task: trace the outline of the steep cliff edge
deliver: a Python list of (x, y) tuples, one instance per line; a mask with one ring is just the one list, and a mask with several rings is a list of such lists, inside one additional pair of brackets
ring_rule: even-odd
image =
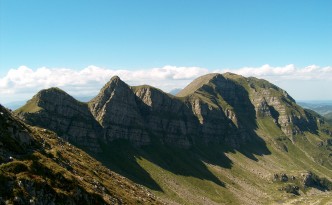
[(135, 100), (135, 95), (127, 84), (121, 81), (119, 77), (115, 76), (102, 88), (99, 94), (88, 103), (91, 112), (95, 118), (100, 124), (103, 128), (104, 133), (104, 137), (107, 141), (111, 141), (117, 139), (125, 139), (129, 140), (133, 143), (139, 145), (144, 145), (149, 143), (150, 139), (145, 129), (145, 126), (141, 115), (140, 115), (138, 107)]
[(81, 103), (60, 89), (58, 88), (50, 88), (39, 92), (22, 107), (15, 111), (19, 118), (26, 120), (30, 124), (46, 128), (52, 130), (65, 139), (75, 143), (84, 148), (87, 148), (93, 151), (98, 152), (100, 149), (97, 139), (102, 130), (98, 122), (96, 121), (85, 103)]
[(222, 109), (226, 116), (232, 120), (237, 127), (243, 127), (244, 125), (255, 126), (255, 122), (257, 118), (262, 118), (267, 117), (272, 118), (276, 125), (280, 127), (283, 132), (288, 136), (292, 136), (301, 133), (305, 131), (316, 132), (318, 128), (321, 118), (318, 119), (307, 111), (296, 104), (295, 100), (288, 95), (287, 92), (264, 80), (252, 77), (246, 78), (242, 76), (230, 73), (222, 74), (209, 74), (198, 78), (176, 95), (180, 97), (195, 96), (203, 101), (210, 103), (212, 107), (218, 107)]
[(183, 101), (160, 90), (150, 86), (144, 85), (146, 86), (141, 86), (131, 87), (136, 96), (136, 102), (145, 125), (146, 129), (149, 130), (151, 140), (157, 143), (166, 144), (182, 147), (188, 147), (194, 143), (195, 138), (199, 133), (198, 126), (198, 122), (195, 118), (190, 109)]

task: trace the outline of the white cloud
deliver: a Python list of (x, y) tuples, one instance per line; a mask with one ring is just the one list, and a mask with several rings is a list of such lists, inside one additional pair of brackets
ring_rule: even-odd
[(222, 69), (214, 71), (222, 73), (227, 72), (231, 72), (242, 75), (247, 77), (252, 76), (274, 81), (287, 80), (332, 80), (332, 67), (330, 66), (324, 67), (320, 67), (316, 65), (312, 65), (302, 68), (296, 68), (295, 65), (291, 64), (281, 67), (273, 67), (267, 64), (260, 67), (245, 67), (237, 69)]
[(332, 81), (332, 66), (322, 67), (314, 65), (298, 68), (292, 64), (281, 67), (273, 67), (269, 65), (264, 65), (260, 67), (245, 67), (237, 69), (221, 69), (213, 71), (204, 68), (196, 67), (186, 67), (166, 66), (158, 68), (135, 70), (115, 70), (98, 67), (92, 65), (80, 70), (76, 70), (67, 68), (49, 68), (45, 67), (34, 69), (29, 68), (25, 66), (20, 66), (19, 68), (9, 70), (5, 76), (0, 79), (0, 102), (8, 102), (30, 98), (35, 93), (42, 89), (56, 86), (63, 89), (72, 95), (85, 95), (92, 96), (97, 94), (99, 90), (112, 76), (117, 75), (123, 80), (130, 85), (134, 85), (147, 84), (169, 91), (175, 88), (183, 88), (194, 79), (210, 72), (217, 72), (221, 73), (228, 72), (236, 73), (247, 77), (252, 76), (263, 78), (278, 84), (277, 82), (291, 82), (296, 79), (296, 82), (307, 81), (307, 82), (317, 80)]
[(20, 66), (19, 68), (9, 70), (5, 77), (0, 78), (0, 96), (6, 96), (6, 98), (1, 97), (0, 100), (5, 101), (21, 100), (22, 96), (31, 96), (42, 89), (52, 87), (59, 87), (73, 95), (96, 95), (99, 90), (112, 76), (117, 75), (123, 80), (130, 85), (149, 84), (167, 91), (179, 87), (183, 87), (193, 79), (209, 72), (207, 69), (196, 67), (187, 67), (165, 66), (161, 68), (154, 68), (150, 69), (133, 71), (129, 70), (115, 70), (97, 67), (92, 65), (81, 70), (77, 70), (65, 68), (49, 68), (43, 67), (34, 70), (25, 66)]

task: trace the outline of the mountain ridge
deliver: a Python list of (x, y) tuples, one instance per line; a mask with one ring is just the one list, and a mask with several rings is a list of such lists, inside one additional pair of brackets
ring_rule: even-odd
[[(72, 120), (57, 133), (68, 139), (79, 134), (67, 134), (73, 131), (72, 126), (84, 127), (84, 124), (89, 124), (88, 128), (81, 132), (84, 139), (88, 138), (97, 145), (98, 140), (128, 139), (138, 145), (146, 145), (156, 138), (161, 139), (161, 143), (181, 144), (180, 146), (189, 147), (198, 140), (204, 143), (215, 142), (219, 143), (225, 140), (231, 140), (230, 145), (237, 146), (245, 141), (237, 138), (227, 139), (222, 135), (238, 135), (242, 132), (242, 138), (246, 140), (244, 129), (254, 130), (256, 118), (265, 116), (273, 118), (274, 123), (279, 126), (286, 135), (290, 137), (303, 129), (309, 129), (313, 132), (319, 128), (314, 116), (297, 105), (294, 99), (289, 96), (287, 92), (266, 81), (255, 78), (246, 78), (232, 73), (220, 74), (215, 73), (202, 76), (196, 79), (175, 96), (171, 95), (151, 86), (130, 86), (123, 82), (118, 76), (114, 76), (101, 90), (99, 94), (87, 103), (79, 102), (62, 90), (57, 88), (44, 89), (36, 95), (21, 108), (14, 112), (23, 119), (32, 124), (42, 121), (34, 118), (40, 117), (43, 112), (56, 114), (69, 113), (66, 117), (71, 118), (76, 117), (81, 119), (77, 122)], [(55, 126), (46, 121), (42, 126), (54, 130), (60, 124), (59, 119)], [(167, 135), (172, 130), (177, 133), (177, 137), (173, 134)], [(181, 142), (173, 142), (177, 138), (181, 138), (183, 135)], [(97, 135), (101, 138), (99, 133), (103, 133), (102, 139), (97, 139)], [(57, 110), (61, 105), (63, 109)], [(53, 99), (48, 103), (48, 98)], [(321, 122), (325, 121), (320, 117)], [(62, 119), (61, 123), (67, 120)], [(166, 134), (159, 134), (166, 131)]]
[[(332, 179), (331, 140), (332, 130), (322, 117), (297, 105), (294, 99), (285, 91), (267, 81), (251, 77), (247, 78), (234, 74), (228, 73), (224, 74), (212, 74), (204, 76), (190, 84), (176, 97), (151, 86), (129, 86), (117, 77), (112, 78), (90, 102), (79, 104), (89, 111), (89, 118), (72, 119), (70, 124), (58, 123), (53, 128), (40, 122), (64, 113), (54, 113), (50, 102), (47, 107), (41, 103), (42, 109), (34, 113), (18, 110), (14, 112), (25, 122), (57, 131), (59, 127), (66, 131), (75, 130), (83, 140), (76, 141), (75, 137), (66, 137), (70, 141), (87, 150), (108, 167), (153, 191), (166, 202), (193, 203), (196, 199), (201, 204), (211, 203), (260, 204), (268, 203), (272, 200), (280, 200), (284, 196), (288, 200), (290, 196), (281, 194), (287, 190), (306, 198), (308, 188), (300, 181), (309, 176), (316, 176), (320, 179), (326, 178), (327, 181)], [(274, 174), (292, 176), (297, 180), (281, 182), (279, 178), (274, 181)], [(249, 181), (246, 185), (257, 191), (256, 193), (243, 189), (244, 181)], [(64, 132), (60, 137), (75, 136), (75, 132)], [(242, 191), (246, 196), (239, 196), (234, 190)], [(82, 115), (79, 107), (72, 112)], [(182, 184), (177, 184), (173, 180), (180, 180)], [(277, 193), (268, 189), (281, 190)], [(223, 193), (220, 197), (215, 194), (218, 192)], [(318, 183), (318, 187), (327, 187)], [(231, 198), (222, 198), (228, 194)], [(92, 129), (95, 122), (97, 129)], [(197, 196), (204, 197), (207, 201), (203, 200)], [(181, 188), (184, 192), (175, 191)], [(88, 133), (95, 133), (89, 137)], [(73, 128), (72, 124), (79, 125)], [(80, 129), (87, 131), (81, 133)]]

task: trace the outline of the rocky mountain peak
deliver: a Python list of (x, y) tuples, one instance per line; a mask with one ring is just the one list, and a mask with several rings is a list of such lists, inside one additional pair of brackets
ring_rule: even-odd
[(113, 102), (121, 101), (127, 101), (129, 105), (130, 104), (133, 104), (135, 101), (134, 95), (131, 90), (130, 87), (117, 76), (115, 76), (111, 78), (111, 79), (101, 90), (97, 96), (91, 100), (88, 104), (91, 112), (96, 119), (102, 124), (104, 124), (105, 116), (106, 112), (110, 110), (110, 106), (111, 104), (112, 106)]
[(28, 121), (30, 125), (35, 125), (49, 129), (54, 131), (63, 138), (75, 142), (82, 147), (86, 147), (91, 150), (98, 151), (99, 147), (96, 143), (96, 133), (98, 133), (99, 128), (98, 124), (89, 111), (87, 104), (78, 101), (64, 91), (58, 88), (50, 88), (48, 89), (42, 90), (38, 93), (22, 107), (15, 111), (16, 115), (23, 120)]
[(39, 95), (43, 95), (50, 94), (48, 95), (56, 94), (60, 94), (69, 96), (69, 94), (68, 94), (64, 91), (61, 89), (57, 87), (50, 87), (52, 88), (44, 89), (38, 92)]
[[(37, 95), (24, 106), (18, 110), (22, 117), (30, 123), (38, 125), (57, 131), (60, 135), (74, 140), (77, 135), (82, 142), (86, 138), (92, 141), (96, 142), (94, 146), (97, 150), (97, 138), (111, 142), (116, 139), (127, 139), (136, 144), (140, 145), (149, 144), (153, 139), (157, 139), (163, 143), (187, 147), (193, 145), (197, 142), (210, 143), (216, 143), (240, 144), (250, 139), (258, 125), (258, 120), (262, 118), (268, 118), (288, 137), (308, 130), (313, 132), (318, 129), (315, 117), (298, 106), (295, 102), (286, 92), (267, 81), (255, 78), (248, 78), (231, 73), (220, 74), (212, 73), (200, 77), (196, 79), (186, 87), (176, 96), (171, 95), (151, 86), (146, 85), (130, 87), (117, 76), (114, 76), (88, 104), (80, 103), (63, 91), (56, 88), (41, 91)], [(74, 129), (79, 130), (82, 134), (78, 134)]]
[(189, 95), (193, 93), (199, 89), (204, 85), (209, 83), (212, 79), (220, 77), (222, 77), (222, 75), (217, 73), (210, 73), (197, 78), (178, 93), (177, 94), (176, 96), (180, 97), (184, 97)]
[(113, 85), (113, 86), (117, 85), (115, 86), (127, 86), (127, 84), (120, 79), (120, 77), (115, 75), (115, 76), (112, 77), (109, 81), (104, 87), (105, 88), (106, 88)]
[(115, 76), (102, 88), (99, 94), (88, 103), (90, 111), (94, 117), (99, 123), (103, 129), (103, 136), (106, 141), (111, 141), (118, 138), (131, 140), (135, 144), (146, 144), (149, 140), (146, 132), (144, 128), (144, 123), (141, 115), (136, 101), (136, 97), (134, 93), (128, 85), (122, 81), (119, 77)]
[(159, 89), (148, 85), (145, 85), (141, 86), (133, 86), (132, 89), (136, 96), (140, 99), (147, 105), (154, 108), (162, 106), (162, 102), (168, 98), (172, 98), (174, 97), (167, 93), (166, 93)]
[(130, 90), (129, 86), (124, 82), (117, 76), (113, 76), (110, 80), (110, 81), (105, 84), (100, 91), (98, 95), (89, 102), (90, 108), (91, 106), (95, 107), (92, 109), (98, 112), (101, 109), (97, 105), (105, 104), (108, 99), (115, 93), (113, 92), (120, 92), (123, 90)]
[(55, 87), (53, 87), (48, 89), (44, 89), (40, 91), (29, 100), (25, 105), (20, 108), (16, 110), (16, 113), (23, 113), (27, 112), (32, 113), (38, 112), (44, 109), (49, 109), (52, 111), (60, 106), (60, 107), (65, 104), (68, 105), (68, 104), (77, 103), (77, 100), (75, 99), (64, 91), (59, 88)]
[(192, 94), (198, 91), (208, 92), (209, 95), (212, 89), (204, 90), (208, 87), (212, 87), (220, 89), (224, 86), (230, 84), (226, 82), (228, 82), (233, 81), (237, 79), (244, 79), (244, 77), (243, 76), (228, 72), (228, 73), (223, 74), (217, 73), (212, 73), (201, 76), (196, 79), (188, 85), (175, 96), (182, 97), (184, 97)]
[(110, 82), (111, 81), (118, 80), (121, 80), (119, 76), (115, 75), (111, 78)]
[(38, 106), (40, 107), (44, 107), (50, 105), (48, 104), (52, 104), (54, 107), (55, 108), (57, 106), (62, 106), (64, 102), (67, 105), (75, 103), (74, 104), (78, 103), (78, 101), (70, 95), (61, 89), (56, 87), (52, 87), (52, 88), (41, 90), (36, 96), (38, 102)]

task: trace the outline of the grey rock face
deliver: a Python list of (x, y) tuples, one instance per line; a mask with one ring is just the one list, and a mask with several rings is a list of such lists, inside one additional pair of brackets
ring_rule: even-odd
[(207, 144), (220, 143), (235, 147), (251, 140), (257, 125), (257, 118), (271, 118), (274, 122), (288, 137), (306, 131), (312, 131), (317, 130), (317, 119), (297, 105), (293, 99), (284, 91), (266, 81), (253, 78), (248, 78), (228, 73), (224, 75), (218, 74), (208, 74), (197, 79), (180, 92), (177, 97), (170, 95), (150, 86), (142, 86), (130, 87), (117, 76), (113, 77), (101, 90), (99, 94), (87, 104), (79, 102), (64, 92), (57, 89), (44, 90), (39, 93), (30, 101), (38, 107), (35, 112), (29, 112), (22, 108), (17, 111), (19, 116), (30, 124), (41, 126), (53, 130), (63, 137), (81, 146), (85, 146), (94, 151), (98, 151), (100, 142), (108, 143), (116, 139), (126, 139), (139, 146), (154, 143), (168, 144), (183, 147), (189, 147), (194, 144), (199, 143)]
[(0, 152), (4, 146), (5, 149), (10, 149), (19, 152), (21, 152), (28, 148), (33, 142), (33, 139), (28, 132), (29, 128), (12, 117), (9, 111), (0, 105), (0, 135), (1, 139), (0, 144)]
[(86, 147), (93, 151), (101, 150), (97, 141), (98, 133), (100, 133), (101, 128), (90, 112), (87, 105), (78, 101), (60, 89), (54, 88), (41, 91), (30, 100), (31, 106), (39, 107), (40, 109), (36, 112), (26, 112), (20, 111), (18, 114), (19, 117), (32, 125), (40, 126), (54, 131), (62, 137), (75, 143), (83, 147)]
[[(281, 128), (285, 135), (290, 136), (301, 133), (304, 131), (310, 131), (317, 130), (317, 125), (315, 117), (314, 117), (296, 104), (296, 102), (283, 90), (271, 84), (266, 81), (259, 80), (255, 78), (249, 78), (249, 85), (251, 92), (251, 98), (252, 103), (255, 107), (256, 115), (260, 117), (272, 117), (276, 125)], [(258, 82), (260, 81), (264, 84)]]
[(198, 123), (191, 111), (189, 107), (184, 103), (179, 100), (155, 88), (148, 86), (136, 87), (138, 88), (133, 89), (136, 96), (136, 100), (140, 111), (140, 113), (143, 118), (145, 126), (152, 133), (151, 137), (158, 138), (162, 143), (169, 144), (177, 145), (185, 147), (189, 147), (191, 139), (189, 138), (197, 131), (196, 126), (197, 128)]
[(127, 139), (131, 141), (137, 145), (141, 145), (148, 144), (150, 140), (144, 126), (143, 119), (139, 112), (139, 110), (135, 100), (135, 96), (129, 86), (123, 82), (117, 77), (113, 77), (110, 82), (105, 85), (97, 96), (89, 102), (89, 107), (96, 120), (98, 121), (103, 128), (104, 132), (104, 139), (107, 141), (111, 141), (115, 139)]

